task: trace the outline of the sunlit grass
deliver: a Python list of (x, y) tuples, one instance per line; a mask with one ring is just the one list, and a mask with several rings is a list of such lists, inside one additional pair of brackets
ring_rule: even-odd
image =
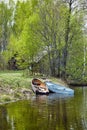
[(32, 77), (27, 77), (27, 79), (24, 75), (23, 77), (23, 71), (18, 71), (20, 72), (16, 71), (9, 71), (5, 72), (1, 72), (0, 75), (0, 81), (3, 85), (3, 83), (6, 84), (11, 85), (12, 88), (12, 86), (15, 87), (28, 87), (29, 89), (30, 85), (30, 84)]
[[(7, 85), (8, 86), (9, 84), (10, 87), (17, 88), (17, 87), (22, 88), (31, 88), (31, 82), (32, 78), (43, 78), (43, 76), (37, 75), (30, 75), (28, 71), (29, 70), (24, 70), (22, 71), (1, 71), (0, 74), (0, 83), (5, 86)], [(67, 84), (60, 79), (52, 77), (48, 77), (44, 76), (46, 78), (51, 81), (61, 84), (65, 84), (65, 85)]]

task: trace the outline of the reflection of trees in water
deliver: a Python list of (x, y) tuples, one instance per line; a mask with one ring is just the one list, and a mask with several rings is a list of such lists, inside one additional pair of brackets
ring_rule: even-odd
[(54, 129), (63, 130), (61, 129), (66, 130), (68, 130), (67, 125), (68, 127), (67, 120), (67, 116), (66, 105), (65, 100), (63, 100), (59, 99), (56, 103), (57, 104), (54, 104), (51, 108), (49, 105), (48, 111), (49, 109), (48, 117), (49, 127), (48, 125), (49, 128), (48, 129), (52, 130), (52, 129), (56, 128)]
[(67, 113), (65, 100), (63, 100), (62, 108), (63, 116), (63, 122), (65, 130), (68, 130), (68, 118), (67, 120), (68, 116)]
[[(85, 107), (87, 103), (86, 104), (86, 100), (85, 99), (84, 101), (84, 97), (82, 93), (81, 88), (78, 93), (75, 96), (75, 97), (69, 100), (67, 100), (69, 99), (64, 97), (63, 99), (59, 97), (55, 99), (55, 98), (52, 97), (50, 101), (49, 99), (48, 102), (47, 102), (47, 98), (44, 98), (44, 95), (42, 99), (42, 97), (37, 98), (37, 102), (38, 104), (38, 100), (39, 98), (39, 103), (42, 103), (40, 104), (38, 106), (39, 112), (41, 112), (43, 118), (44, 112), (42, 111), (46, 111), (45, 112), (46, 119), (43, 120), (43, 122), (49, 125), (45, 128), (48, 130), (50, 129), (51, 130), (56, 130), (54, 129), (63, 130), (67, 130), (71, 129), (76, 130), (85, 130), (87, 129), (86, 122), (87, 122), (86, 111), (87, 110), (86, 107)], [(47, 104), (46, 108), (42, 108), (44, 107), (41, 105), (42, 104), (46, 102), (48, 103)], [(84, 117), (82, 116), (85, 115)], [(47, 97), (49, 98), (49, 96)], [(85, 101), (85, 103), (83, 102)], [(83, 105), (85, 104), (85, 106)], [(83, 110), (84, 108), (84, 112)], [(85, 123), (85, 127), (84, 125)]]
[[(0, 109), (0, 122), (1, 120), (0, 126), (0, 130), (8, 130), (11, 126), (11, 130), (13, 130), (12, 124), (14, 125), (14, 129), (17, 130), (72, 130), (85, 130), (87, 129), (86, 125), (87, 119), (87, 111), (86, 107), (87, 103), (86, 98), (86, 90), (85, 93), (80, 89), (81, 90), (77, 93), (76, 94), (74, 98), (63, 97), (57, 96), (59, 97), (54, 97), (49, 95), (37, 96), (32, 99), (29, 101), (22, 101), (11, 104), (8, 104), (6, 108), (1, 106)], [(7, 111), (8, 113), (8, 115), (7, 116)], [(8, 120), (7, 118), (9, 116)]]
[(87, 122), (87, 118), (86, 111), (87, 110), (86, 105), (86, 101), (87, 97), (86, 99), (87, 91), (87, 87), (86, 89), (82, 87), (83, 88), (78, 88), (78, 93), (76, 93), (76, 97), (74, 98), (73, 105), (72, 121), (73, 127), (72, 125), (73, 129), (78, 130), (87, 130), (87, 124), (86, 126)]
[(8, 122), (7, 121), (7, 111), (5, 107), (4, 106), (0, 106), (0, 130), (6, 130), (10, 129), (10, 126)]
[[(37, 96), (36, 98), (36, 102), (34, 103), (37, 103), (37, 107), (39, 111), (39, 115), (41, 116), (43, 124), (44, 124), (44, 129), (49, 130), (56, 130), (56, 129), (60, 130), (64, 129), (62, 130), (68, 130), (68, 122), (67, 118), (68, 118), (66, 107), (66, 100), (62, 100), (61, 98), (57, 97), (57, 99), (53, 98), (53, 95), (50, 101), (49, 98), (51, 97), (47, 96)], [(45, 102), (45, 106), (44, 108), (44, 104)], [(56, 104), (55, 102), (56, 100)], [(44, 116), (45, 114), (45, 118)]]
[(87, 88), (85, 87), (82, 88), (83, 92), (83, 108), (82, 121), (83, 125), (85, 130), (87, 130), (87, 114), (86, 116), (87, 112), (87, 99), (86, 94), (87, 96), (86, 90)]

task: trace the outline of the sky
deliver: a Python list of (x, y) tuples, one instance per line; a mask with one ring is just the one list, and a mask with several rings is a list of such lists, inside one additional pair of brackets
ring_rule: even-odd
[[(4, 1), (2, 2), (8, 3), (9, 0), (0, 0), (0, 2)], [(24, 0), (18, 0), (20, 1), (26, 1)], [(17, 0), (12, 0), (16, 2)]]
[[(8, 3), (9, 0), (0, 0), (0, 2), (3, 2)], [(13, 0), (16, 2), (18, 0)]]

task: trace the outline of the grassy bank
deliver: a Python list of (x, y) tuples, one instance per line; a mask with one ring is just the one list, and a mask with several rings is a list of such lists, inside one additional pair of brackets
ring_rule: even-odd
[[(43, 76), (37, 75), (38, 76), (33, 76), (29, 75), (28, 71), (26, 70), (24, 71), (0, 71), (0, 103), (6, 102), (19, 100), (24, 99), (28, 99), (34, 94), (31, 89), (31, 82), (32, 78), (36, 77), (39, 78), (43, 78)], [(61, 84), (64, 84), (61, 79), (58, 79), (50, 77), (50, 80)]]
[(31, 84), (32, 76), (26, 77), (26, 72), (24, 71), (25, 72), (21, 71), (1, 71), (0, 74), (0, 103), (5, 102), (16, 100), (27, 98), (33, 94), (31, 88)]

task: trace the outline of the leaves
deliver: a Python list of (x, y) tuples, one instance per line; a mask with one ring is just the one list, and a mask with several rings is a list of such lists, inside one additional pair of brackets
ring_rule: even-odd
[[(66, 2), (58, 0), (59, 1), (49, 0), (42, 0), (44, 1), (38, 0), (28, 0), (23, 2), (21, 1), (17, 1), (16, 5), (12, 6), (14, 4), (9, 5), (13, 8), (8, 8), (3, 2), (3, 7), (7, 9), (6, 16), (4, 13), (5, 18), (3, 17), (7, 23), (10, 23), (5, 29), (7, 33), (8, 29), (12, 29), (10, 34), (9, 35), (9, 40), (7, 48), (4, 52), (3, 54), (5, 58), (6, 62), (7, 61), (13, 56), (16, 54), (16, 58), (19, 66), (21, 67), (19, 68), (24, 68), (28, 67), (31, 63), (34, 63), (36, 59), (39, 59), (40, 68), (43, 63), (42, 61), (45, 61), (44, 65), (48, 64), (46, 70), (50, 71), (46, 73), (48, 73), (55, 76), (59, 73), (61, 74), (64, 69), (64, 65), (66, 61), (66, 75), (67, 73), (72, 77), (79, 77), (80, 74), (81, 76), (83, 72), (84, 54), (83, 48), (84, 46), (84, 40), (86, 44), (87, 43), (85, 36), (84, 34), (83, 36), (83, 14), (84, 13), (80, 12), (77, 13), (77, 9), (72, 6), (74, 4), (73, 2), (71, 6), (70, 3), (66, 1)], [(0, 19), (0, 23), (4, 21), (3, 18), (1, 21)], [(0, 32), (0, 36), (2, 36), (1, 30)], [(74, 71), (78, 70), (78, 74)], [(78, 69), (77, 65), (77, 63), (80, 69)], [(44, 72), (46, 72), (45, 69), (44, 67)], [(1, 12), (0, 15), (2, 15)], [(10, 12), (13, 11), (12, 13)]]

